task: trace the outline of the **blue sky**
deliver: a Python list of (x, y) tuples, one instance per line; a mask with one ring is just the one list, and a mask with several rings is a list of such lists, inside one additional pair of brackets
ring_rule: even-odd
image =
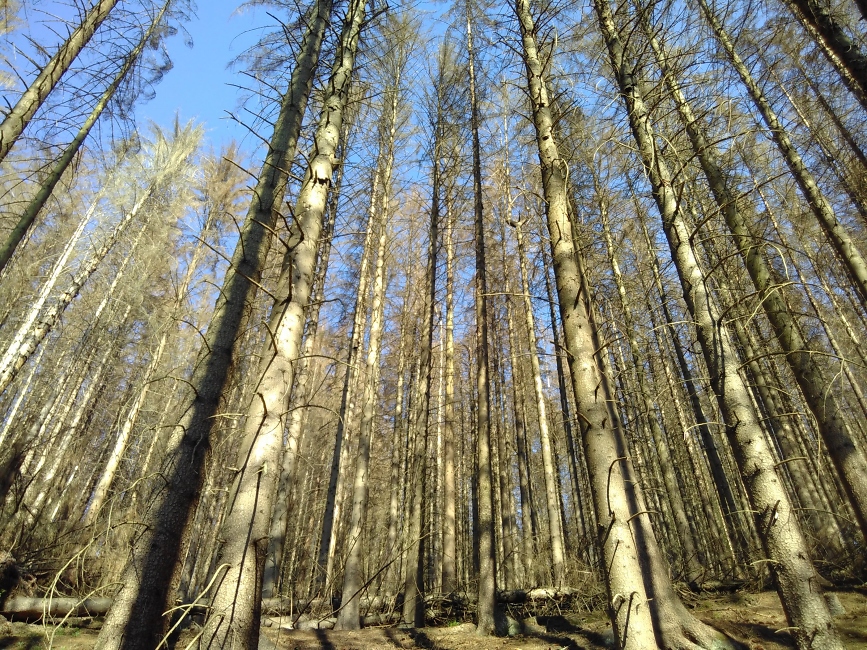
[(139, 106), (137, 113), (143, 120), (150, 119), (163, 126), (171, 125), (177, 110), (183, 122), (192, 118), (205, 123), (207, 138), (215, 147), (233, 138), (253, 149), (258, 143), (247, 137), (247, 131), (228, 117), (226, 111), (236, 108), (240, 92), (228, 84), (244, 82), (242, 76), (227, 69), (229, 62), (256, 40), (258, 26), (273, 24), (273, 20), (261, 9), (237, 14), (238, 0), (200, 0), (198, 16), (185, 25), (193, 38), (194, 48), (188, 48), (180, 34), (168, 40), (166, 46), (175, 65), (156, 87), (156, 98)]

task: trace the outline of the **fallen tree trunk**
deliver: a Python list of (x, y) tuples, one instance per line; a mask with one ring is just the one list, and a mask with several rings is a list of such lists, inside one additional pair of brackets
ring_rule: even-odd
[[(40, 598), (13, 596), (0, 603), (0, 615), (13, 620), (37, 620), (42, 618), (71, 616), (88, 617), (105, 615), (113, 602), (112, 598), (107, 597), (80, 599), (71, 597), (51, 598)], [(310, 600), (283, 598), (263, 598), (262, 605), (263, 614), (274, 616), (322, 611), (327, 607), (329, 612), (339, 607), (339, 601), (328, 604), (326, 600), (319, 598)], [(539, 588), (531, 590), (516, 590), (497, 593), (497, 601), (502, 604), (539, 604), (549, 601), (561, 603), (578, 592), (573, 589), (561, 589)], [(457, 613), (474, 610), (475, 598), (453, 594), (445, 595), (429, 595), (426, 599), (427, 619), (451, 618)], [(394, 596), (361, 597), (361, 610), (372, 622), (378, 612), (386, 615), (378, 621), (390, 620), (389, 611), (395, 609), (397, 604)], [(203, 614), (205, 609), (203, 604), (187, 605), (189, 614)]]
[(80, 617), (105, 615), (114, 600), (106, 597), (81, 599), (64, 597), (48, 599), (17, 596), (13, 596), (5, 601), (0, 608), (0, 615), (12, 620), (31, 620), (49, 617), (80, 616)]

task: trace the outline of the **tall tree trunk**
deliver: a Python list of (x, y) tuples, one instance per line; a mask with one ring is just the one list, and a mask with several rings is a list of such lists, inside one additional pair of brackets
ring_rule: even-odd
[(359, 280), (353, 313), (353, 321), (336, 434), (334, 452), (332, 458), (319, 548), (318, 565), (320, 572), (316, 583), (320, 589), (335, 578), (331, 574), (336, 550), (337, 534), (341, 519), (343, 499), (348, 472), (352, 469), (346, 467), (349, 438), (354, 431), (360, 362), (367, 312), (367, 299), (370, 276), (369, 268), (373, 254), (373, 242), (376, 229), (377, 195), (383, 171), (384, 152), (380, 146), (371, 183), (371, 195), (361, 259), (358, 274)]
[(475, 229), (474, 239), (476, 264), (475, 299), (477, 362), (476, 386), (478, 402), (476, 423), (478, 456), (478, 491), (479, 507), (477, 511), (479, 530), (479, 577), (476, 634), (487, 635), (495, 632), (496, 596), (496, 573), (491, 445), (490, 404), (488, 373), (488, 324), (484, 220), (481, 179), (481, 159), (479, 133), (480, 121), (475, 75), (475, 54), (469, 1), (466, 5), (466, 19), (472, 142), (474, 215)]
[(595, 544), (587, 542), (592, 536), (594, 514), (590, 503), (586, 499), (586, 465), (583, 458), (579, 458), (572, 426), (572, 419), (569, 398), (570, 387), (567, 382), (563, 359), (566, 352), (562, 343), (560, 328), (557, 316), (557, 306), (548, 269), (552, 267), (546, 248), (542, 246), (542, 252), (545, 284), (551, 324), (558, 381), (558, 393), (569, 462), (571, 483), (571, 495), (578, 521), (580, 539), (578, 555), (584, 554), (588, 564), (595, 564), (596, 551)]
[(116, 92), (136, 63), (144, 49), (151, 41), (172, 1), (167, 0), (154, 18), (136, 46), (124, 59), (123, 63), (107, 89), (103, 93), (71, 142), (52, 166), (48, 174), (41, 182), (39, 188), (0, 249), (0, 274), (51, 195), (64, 173)]
[(601, 565), (607, 589), (607, 604), (619, 647), (628, 649), (651, 648), (656, 644), (648, 597), (642, 578), (642, 569), (635, 544), (631, 522), (634, 512), (630, 505), (621, 465), (631, 462), (620, 451), (604, 395), (600, 395), (601, 372), (589, 314), (589, 302), (578, 267), (569, 216), (566, 186), (566, 170), (553, 137), (553, 121), (544, 70), (536, 40), (536, 31), (528, 0), (515, 0), (515, 12), (520, 26), (523, 56), (542, 173), (543, 189), (559, 301), (578, 417), (581, 422), (583, 444), (591, 480), (591, 488), (600, 526), (598, 532), (603, 561)]
[[(99, 248), (89, 254), (59, 297), (47, 308), (36, 323), (36, 318), (29, 318), (27, 323), (23, 324), (12, 344), (7, 350), (0, 365), (0, 393), (6, 389), (20, 369), (54, 327), (60, 317), (75, 298), (87, 280), (98, 267), (157, 188), (155, 182), (144, 193), (129, 212), (128, 211), (103, 240)], [(38, 313), (33, 307), (31, 315)]]
[(661, 305), (666, 328), (670, 334), (669, 340), (676, 356), (681, 377), (689, 399), (694, 421), (699, 433), (723, 514), (723, 522), (729, 542), (735, 546), (737, 558), (741, 564), (745, 564), (751, 560), (753, 555), (750, 543), (751, 535), (744, 529), (750, 526), (751, 519), (745, 519), (739, 506), (733, 485), (726, 471), (723, 459), (723, 450), (718, 446), (699, 396), (699, 383), (695, 378), (688, 362), (668, 302), (667, 293), (663, 284), (661, 273), (643, 211), (636, 198), (636, 204), (646, 246), (650, 255), (654, 281)]
[(238, 472), (231, 491), (221, 535), (224, 542), (217, 574), (219, 581), (198, 647), (217, 648), (241, 647), (252, 650), (258, 646), (261, 608), (262, 578), (268, 543), (269, 526), (279, 474), (284, 427), (295, 364), (298, 358), (305, 321), (304, 316), (311, 295), (317, 252), (347, 103), (361, 28), (364, 20), (366, 0), (353, 0), (349, 6), (340, 37), (315, 136), (315, 147), (293, 211), (298, 224), (292, 228), (267, 327), (270, 333), (263, 346), (254, 395), (247, 410), (244, 434), (237, 461)]
[(421, 323), (420, 346), (417, 353), (417, 367), (416, 380), (411, 389), (411, 406), (408, 410), (410, 419), (408, 437), (412, 442), (412, 460), (408, 456), (406, 476), (410, 477), (404, 501), (408, 520), (406, 524), (406, 552), (403, 576), (403, 597), (402, 622), (419, 628), (424, 625), (424, 576), (426, 485), (427, 479), (427, 445), (429, 422), (429, 407), (433, 370), (432, 350), (435, 325), (435, 310), (438, 251), (440, 243), (440, 195), (442, 188), (442, 177), (440, 165), (443, 144), (439, 122), (441, 117), (442, 103), (438, 96), (436, 126), (434, 130), (431, 201), (424, 302)]
[(674, 262), (681, 280), (686, 304), (695, 323), (699, 341), (726, 424), (727, 433), (743, 476), (760, 535), (781, 600), (799, 647), (807, 649), (815, 643), (828, 648), (843, 648), (821, 591), (815, 583), (815, 572), (809, 557), (809, 551), (786, 493), (776, 472), (773, 454), (768, 446), (746, 386), (738, 372), (739, 363), (693, 250), (691, 234), (686, 225), (668, 169), (656, 145), (644, 97), (643, 82), (633, 74), (635, 60), (620, 40), (608, 0), (593, 0), (611, 63), (629, 118), (630, 126), (659, 210)]
[[(263, 578), (263, 598), (277, 597), (286, 538), (288, 534), (292, 483), (296, 480), (296, 462), (300, 454), (304, 427), (307, 421), (312, 378), (311, 368), (317, 343), (319, 316), (332, 246), (332, 241), (339, 198), (343, 176), (343, 165), (336, 168), (334, 186), (329, 198), (328, 218), (323, 227), (313, 291), (308, 312), (303, 346), (290, 402), (293, 406), (287, 417), (286, 441), (281, 464), (281, 471), (269, 535), (269, 544)], [(346, 151), (348, 132), (344, 123), (344, 133), (342, 137), (342, 150)]]
[[(0, 389), (0, 394), (14, 378), (17, 371), (16, 364), (19, 360), (20, 352), (36, 326), (36, 322), (73, 253), (85, 229), (93, 215), (103, 195), (103, 189), (95, 197), (84, 216), (80, 219), (75, 229), (67, 241), (59, 257), (52, 266), (50, 273), (41, 286), (38, 294), (30, 305), (26, 315), (22, 320), (15, 334), (11, 339), (0, 361), (0, 386), (7, 385)], [(18, 367), (25, 362), (26, 357)]]
[(331, 16), (332, 0), (317, 0), (311, 9), (309, 25), (287, 88), (245, 223), (217, 300), (216, 306), (190, 380), (194, 393), (167, 445), (168, 466), (163, 473), (165, 484), (150, 505), (149, 525), (135, 542), (132, 553), (122, 574), (120, 588), (95, 646), (99, 650), (152, 650), (163, 635), (167, 621), (162, 614), (168, 610), (177, 582), (192, 513), (201, 488), (204, 462), (214, 421), (233, 358), (233, 349), (242, 323), (252, 302), (285, 192), (288, 169), (293, 158), (326, 26)]
[(538, 346), (526, 262), (526, 253), (521, 223), (509, 222), (515, 228), (518, 250), (518, 257), (528, 350), (538, 418), (544, 475), (546, 488), (546, 501), (549, 523), (554, 586), (558, 588), (566, 585), (566, 571), (563, 532), (560, 521), (561, 498), (557, 483), (560, 467), (554, 464), (553, 443), (550, 431), (538, 352)]
[[(795, 16), (802, 24), (807, 31), (816, 41), (830, 63), (838, 72), (843, 82), (863, 108), (867, 111), (867, 56), (862, 52), (858, 42), (851, 37), (832, 14), (830, 5), (826, 5), (820, 0), (788, 0), (787, 3)], [(855, 0), (862, 12), (867, 6), (865, 0)], [(867, 21), (867, 12), (862, 18)]]
[[(606, 198), (597, 195), (604, 237), (609, 260), (620, 299), (624, 325), (635, 370), (633, 374), (638, 384), (638, 400), (643, 409), (644, 418), (649, 426), (654, 447), (659, 457), (659, 464), (681, 547), (683, 561), (686, 571), (686, 579), (691, 582), (698, 580), (703, 572), (703, 568), (698, 560), (696, 548), (690, 527), (665, 432), (661, 428), (656, 414), (657, 406), (651, 398), (651, 390), (644, 370), (646, 362), (636, 336), (637, 328), (633, 320), (629, 298), (620, 269), (608, 220)], [(597, 186), (597, 194), (600, 190), (595, 173), (594, 182)]]
[(454, 293), (455, 259), (454, 230), (454, 212), (451, 208), (451, 202), (447, 192), (445, 199), (446, 215), (444, 233), (446, 260), (444, 365), (445, 383), (445, 406), (443, 440), (443, 539), (442, 592), (448, 594), (453, 592), (457, 589), (456, 512), (455, 439), (456, 433), (454, 404), (455, 400)]
[(518, 336), (515, 327), (511, 300), (506, 300), (507, 315), (507, 327), (512, 378), (517, 459), (521, 508), (521, 529), (524, 559), (524, 584), (534, 584), (536, 580), (536, 549), (537, 525), (535, 519), (535, 507), (533, 503), (531, 487), (531, 477), (526, 436), (526, 420), (524, 412), (523, 374), (519, 366), (517, 350)]
[(407, 273), (400, 322), (400, 339), (398, 355), (397, 381), (392, 436), (393, 447), (391, 452), (389, 513), (385, 560), (389, 562), (384, 581), (386, 594), (392, 595), (399, 591), (400, 573), (402, 553), (398, 553), (398, 544), (401, 537), (401, 523), (403, 519), (400, 505), (405, 502), (405, 494), (406, 480), (401, 480), (401, 476), (407, 477), (405, 462), (410, 450), (405, 440), (406, 422), (404, 414), (405, 384), (405, 375), (407, 356), (407, 348), (410, 341), (408, 317), (409, 313), (411, 285), (410, 279), (411, 269), (407, 269)]
[[(350, 529), (347, 536), (348, 554), (344, 569), (341, 609), (338, 616), (337, 629), (360, 629), (359, 605), (363, 582), (362, 552), (364, 548), (362, 536), (367, 515), (370, 452), (380, 381), (380, 352), (384, 323), (384, 311), (386, 287), (386, 257), (387, 253), (389, 204), (391, 197), (390, 189), (395, 153), (395, 142), (402, 70), (398, 69), (389, 89), (390, 99), (386, 130), (382, 137), (381, 147), (385, 161), (381, 181), (382, 185), (380, 205), (374, 207), (373, 221), (369, 227), (378, 237), (373, 285), (371, 321), (367, 357), (365, 363), (365, 380), (355, 476), (352, 493), (352, 505)], [(377, 195), (372, 191), (371, 202), (376, 201)]]
[(96, 4), (90, 9), (82, 22), (72, 33), (21, 96), (16, 104), (0, 125), (0, 162), (2, 162), (29, 122), (79, 54), (115, 6), (119, 0), (97, 0)]

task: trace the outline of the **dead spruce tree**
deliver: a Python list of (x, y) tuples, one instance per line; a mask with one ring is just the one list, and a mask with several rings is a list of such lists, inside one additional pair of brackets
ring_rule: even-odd
[(663, 560), (641, 502), (623, 435), (616, 428), (614, 416), (607, 403), (605, 368), (607, 364), (603, 359), (579, 251), (575, 248), (568, 204), (566, 163), (561, 158), (554, 138), (553, 121), (545, 74), (538, 48), (535, 26), (527, 0), (516, 0), (515, 11), (521, 29), (522, 51), (541, 167), (547, 219), (559, 301), (574, 392), (597, 518), (609, 612), (619, 646), (623, 648), (682, 647), (733, 647), (733, 643), (689, 614), (674, 592)]
[(726, 432), (742, 474), (764, 548), (780, 597), (799, 647), (805, 649), (820, 641), (821, 647), (838, 648), (842, 646), (824, 599), (818, 586), (806, 543), (775, 467), (775, 460), (766, 440), (746, 385), (738, 371), (739, 361), (692, 246), (692, 237), (682, 213), (682, 208), (668, 168), (656, 144), (645, 101), (644, 83), (636, 74), (636, 58), (622, 41), (608, 0), (595, 0), (594, 5), (619, 91), (626, 107), (632, 132), (659, 211), (674, 263), (680, 278), (686, 304), (694, 321), (703, 354), (726, 425)]
[(261, 610), (262, 577), (267, 549), (270, 519), (279, 476), (283, 434), (295, 363), (298, 359), (305, 321), (305, 311), (311, 294), (317, 253), (342, 127), (367, 0), (352, 0), (348, 6), (314, 139), (314, 148), (294, 209), (296, 224), (291, 230), (268, 324), (269, 335), (260, 354), (257, 384), (248, 410), (234, 479), (221, 532), (223, 544), (216, 576), (215, 592), (198, 648), (258, 648)]
[(152, 650), (163, 636), (168, 621), (164, 615), (170, 607), (181, 569), (181, 561), (195, 504), (201, 489), (205, 456), (211, 431), (232, 361), (235, 342), (254, 295), (280, 210), (285, 190), (289, 165), (293, 158), (325, 30), (331, 15), (332, 0), (316, 0), (311, 7), (304, 41), (297, 55), (295, 68), (284, 96), (250, 208), (193, 371), (190, 381), (192, 396), (167, 445), (167, 465), (162, 474), (166, 482), (151, 500), (146, 519), (149, 525), (135, 541), (121, 579), (122, 584), (95, 646), (100, 650)]

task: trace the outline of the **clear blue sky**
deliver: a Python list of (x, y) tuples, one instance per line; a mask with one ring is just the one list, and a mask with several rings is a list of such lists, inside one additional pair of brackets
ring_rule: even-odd
[(205, 124), (207, 138), (216, 148), (233, 137), (250, 149), (256, 148), (258, 142), (247, 136), (247, 131), (228, 117), (226, 111), (235, 109), (239, 99), (239, 90), (228, 84), (245, 82), (242, 76), (226, 68), (229, 62), (255, 41), (258, 34), (257, 28), (274, 22), (261, 8), (239, 14), (235, 12), (242, 0), (199, 0), (198, 17), (185, 24), (195, 44), (192, 50), (185, 45), (183, 37), (179, 34), (168, 40), (166, 45), (174, 66), (156, 87), (156, 98), (139, 106), (137, 113), (142, 120), (150, 119), (163, 126), (171, 125), (177, 110), (183, 122), (193, 118)]

